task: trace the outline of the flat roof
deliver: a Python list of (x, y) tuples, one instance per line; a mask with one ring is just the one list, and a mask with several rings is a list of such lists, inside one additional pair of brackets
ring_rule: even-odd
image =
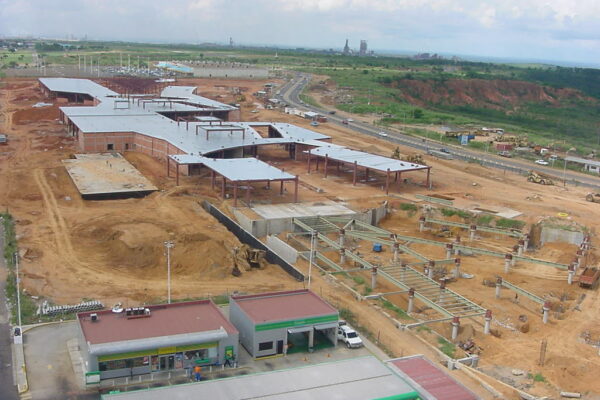
[(76, 154), (74, 159), (61, 160), (75, 185), (82, 196), (86, 196), (106, 194), (145, 193), (159, 190), (151, 182), (140, 173), (137, 169), (118, 153), (102, 153), (98, 154)]
[(600, 167), (600, 161), (592, 160), (582, 158), (578, 157), (569, 156), (565, 157), (565, 161), (570, 161), (582, 164), (592, 165)]
[(256, 324), (260, 324), (270, 322), (292, 320), (312, 317), (324, 315), (338, 314), (338, 311), (324, 300), (311, 291), (305, 289), (292, 291), (274, 292), (253, 295), (231, 296), (245, 314)]
[(273, 219), (299, 217), (326, 216), (337, 216), (346, 215), (351, 216), (357, 213), (343, 205), (333, 201), (323, 201), (325, 202), (303, 203), (269, 204), (252, 206), (252, 210), (265, 219)]
[(197, 87), (195, 86), (169, 86), (164, 88), (160, 95), (163, 97), (172, 97), (185, 98), (187, 102), (193, 103), (195, 105), (206, 106), (222, 110), (234, 110), (238, 108), (201, 96), (193, 94)]
[(255, 158), (236, 158), (230, 159), (212, 158), (190, 155), (172, 155), (169, 157), (179, 164), (202, 164), (221, 175), (232, 181), (257, 181), (280, 180), (291, 180), (296, 179), (296, 177), (264, 162)]
[(388, 363), (399, 370), (402, 375), (408, 377), (428, 393), (424, 398), (434, 400), (477, 400), (480, 398), (473, 393), (444, 371), (435, 365), (429, 360), (422, 356), (413, 356), (388, 361)]
[(353, 164), (355, 161), (359, 166), (384, 172), (389, 169), (392, 172), (399, 172), (426, 169), (431, 168), (428, 166), (421, 165), (377, 155), (372, 154), (346, 148), (322, 147), (318, 147), (311, 150), (311, 154), (323, 157), (327, 156), (330, 159)]
[[(125, 312), (115, 313), (110, 310), (79, 313), (77, 317), (86, 341), (93, 345), (98, 344), (185, 334), (216, 330), (223, 328), (229, 333), (238, 333), (237, 329), (229, 322), (212, 301), (208, 300), (146, 306), (150, 311), (150, 317), (127, 318)], [(98, 321), (92, 322), (90, 316), (95, 312), (98, 316)]]
[(105, 395), (101, 398), (105, 400), (161, 400), (166, 398), (179, 399), (226, 399), (231, 400), (252, 399), (293, 400), (338, 399), (351, 400), (380, 399), (412, 393), (416, 399), (419, 393), (408, 383), (373, 356), (367, 356), (334, 362), (318, 364), (282, 370), (166, 387)]
[(39, 81), (51, 91), (59, 92), (72, 93), (87, 94), (95, 98), (99, 98), (118, 95), (119, 94), (99, 84), (88, 79), (60, 78), (39, 78)]

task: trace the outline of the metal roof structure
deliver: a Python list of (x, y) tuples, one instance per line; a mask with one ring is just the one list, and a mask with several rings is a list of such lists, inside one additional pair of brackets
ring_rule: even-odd
[(173, 399), (218, 399), (239, 400), (243, 399), (302, 400), (333, 399), (356, 400), (393, 398), (416, 399), (420, 396), (419, 392), (391, 368), (381, 362), (372, 356), (367, 356), (334, 362), (311, 365), (295, 368), (207, 381), (152, 389), (103, 395), (102, 400), (156, 400), (168, 398)]
[(169, 157), (178, 164), (202, 164), (224, 177), (233, 182), (246, 181), (244, 182), (259, 181), (290, 180), (295, 180), (296, 176), (292, 175), (255, 158), (243, 158), (225, 159), (213, 158), (191, 155), (170, 155)]
[(338, 314), (338, 311), (321, 298), (311, 291), (306, 289), (281, 292), (275, 292), (252, 295), (238, 296), (231, 296), (231, 298), (252, 321), (257, 324), (262, 323), (305, 318), (326, 315)]
[(39, 81), (47, 88), (51, 91), (67, 93), (73, 93), (86, 94), (99, 99), (111, 96), (118, 96), (119, 94), (109, 89), (90, 80), (86, 79), (62, 78), (39, 78)]
[(347, 148), (338, 148), (324, 147), (322, 148), (316, 148), (311, 150), (309, 154), (324, 157), (328, 157), (329, 159), (352, 164), (355, 163), (359, 166), (384, 172), (388, 171), (393, 172), (402, 172), (418, 170), (424, 170), (432, 167), (411, 163), (406, 161), (398, 160), (386, 157), (349, 149)]
[(595, 166), (600, 167), (600, 161), (586, 159), (578, 157), (568, 156), (564, 158), (567, 161), (578, 163), (580, 164), (591, 165)]
[(173, 97), (185, 100), (188, 102), (198, 106), (206, 106), (222, 110), (234, 110), (238, 108), (210, 99), (193, 94), (197, 87), (195, 86), (169, 86), (164, 88), (160, 95), (163, 97)]
[[(435, 365), (430, 361), (421, 355), (391, 360), (386, 363), (397, 371), (396, 372), (409, 381), (413, 381), (417, 386), (418, 390), (423, 394), (423, 398), (429, 400), (477, 400), (481, 398), (473, 393), (444, 371)], [(427, 392), (426, 396), (424, 392)]]

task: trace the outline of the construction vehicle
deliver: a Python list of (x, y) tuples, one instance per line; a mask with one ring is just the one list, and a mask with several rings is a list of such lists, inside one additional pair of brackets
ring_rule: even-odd
[(406, 155), (401, 155), (399, 147), (396, 147), (391, 156), (391, 158), (396, 159), (402, 160), (410, 163), (422, 165), (425, 165), (423, 158), (424, 157), (420, 154), (415, 153)]
[(547, 175), (534, 171), (530, 171), (528, 176), (527, 177), (527, 181), (539, 184), (546, 185), (554, 185), (554, 183), (552, 179)]
[(233, 266), (232, 275), (236, 276), (240, 276), (242, 273), (242, 269), (240, 269), (240, 266), (248, 265), (251, 268), (261, 268), (265, 267), (267, 263), (266, 258), (266, 251), (252, 248), (244, 243), (241, 247), (235, 247), (233, 250)]
[(586, 201), (591, 202), (600, 203), (600, 193), (591, 193), (593, 192), (589, 193), (585, 196)]
[(597, 283), (600, 276), (600, 269), (593, 267), (586, 267), (583, 271), (579, 278), (579, 286), (586, 288), (594, 288)]

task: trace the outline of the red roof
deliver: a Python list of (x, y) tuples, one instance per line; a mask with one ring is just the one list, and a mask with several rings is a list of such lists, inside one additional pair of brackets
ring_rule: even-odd
[[(150, 316), (128, 318), (125, 312), (115, 313), (109, 310), (95, 312), (84, 312), (78, 314), (78, 319), (87, 343), (95, 344), (167, 336), (216, 330), (222, 327), (230, 334), (238, 332), (236, 328), (229, 322), (212, 301), (208, 300), (195, 301), (151, 306), (146, 306), (150, 311)], [(97, 322), (92, 322), (90, 315), (94, 313), (98, 314)]]
[(478, 400), (478, 397), (459, 383), (452, 377), (436, 366), (424, 357), (408, 357), (391, 361), (391, 364), (398, 368), (406, 375), (422, 387), (437, 399), (442, 400)]
[(295, 290), (293, 291), (273, 292), (254, 295), (232, 296), (232, 298), (255, 324), (270, 322), (291, 320), (326, 315), (337, 314), (338, 311), (321, 298), (309, 290)]

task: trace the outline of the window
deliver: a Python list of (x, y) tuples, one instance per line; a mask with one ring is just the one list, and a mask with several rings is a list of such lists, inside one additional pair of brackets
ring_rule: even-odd
[(108, 144), (107, 145), (107, 150), (111, 151), (114, 150), (114, 144), (110, 143)]
[(204, 360), (209, 358), (209, 353), (208, 349), (197, 349), (199, 350), (187, 351), (184, 354), (186, 359), (191, 360)]
[(272, 342), (267, 342), (259, 343), (259, 351), (264, 351), (273, 349), (273, 342), (271, 341)]
[(129, 143), (125, 143), (125, 150), (129, 150)]

